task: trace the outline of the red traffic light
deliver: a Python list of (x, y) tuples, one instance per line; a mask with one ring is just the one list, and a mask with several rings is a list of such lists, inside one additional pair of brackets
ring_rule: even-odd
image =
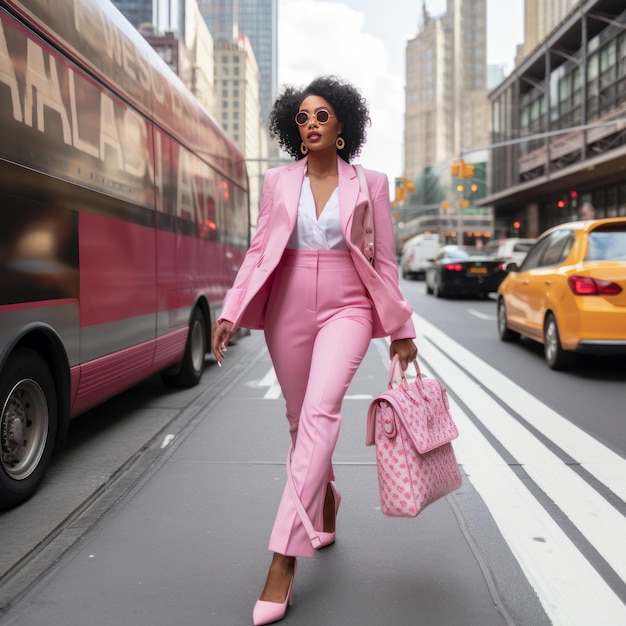
[(559, 200), (557, 203), (558, 208), (562, 209), (563, 208), (565, 207), (565, 203), (564, 200)]
[(571, 193), (571, 198), (576, 199), (578, 196), (578, 192), (574, 190), (572, 190)]
[(513, 228), (515, 229), (519, 229), (521, 225), (520, 221), (514, 221), (513, 224)]

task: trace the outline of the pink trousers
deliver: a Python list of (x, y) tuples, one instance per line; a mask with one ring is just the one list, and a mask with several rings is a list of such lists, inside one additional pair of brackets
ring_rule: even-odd
[[(286, 414), (294, 448), (291, 465), (296, 490), (316, 530), (322, 530), (324, 501), (327, 483), (334, 478), (332, 455), (339, 435), (342, 400), (368, 348), (372, 333), (372, 304), (347, 251), (303, 250), (287, 250), (276, 271), (265, 317), (265, 334), (268, 348), (286, 404)], [(286, 485), (278, 510), (269, 545), (271, 551), (290, 556), (312, 557), (314, 552)]]

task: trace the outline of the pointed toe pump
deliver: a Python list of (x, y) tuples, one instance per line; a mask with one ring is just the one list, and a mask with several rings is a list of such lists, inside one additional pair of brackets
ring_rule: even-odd
[(321, 544), (315, 549), (321, 549), (334, 543), (336, 539), (336, 519), (341, 499), (339, 492), (336, 489), (333, 483), (328, 483), (328, 487), (329, 491), (332, 495), (334, 501), (335, 519), (334, 529), (332, 532), (318, 531), (317, 534)]
[(261, 626), (279, 621), (283, 619), (286, 613), (288, 605), (292, 606), (292, 593), (294, 580), (297, 566), (297, 561), (294, 565), (294, 571), (292, 575), (286, 597), (284, 601), (279, 603), (259, 600), (258, 599), (253, 610), (253, 622), (254, 626)]

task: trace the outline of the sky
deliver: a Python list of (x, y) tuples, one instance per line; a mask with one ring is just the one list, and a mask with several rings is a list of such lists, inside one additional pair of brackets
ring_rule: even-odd
[[(403, 174), (404, 94), (405, 78), (404, 70), (406, 41), (415, 37), (422, 11), (423, 0), (279, 0), (279, 85), (305, 86), (318, 75), (335, 74), (349, 81), (359, 88), (369, 104), (372, 124), (368, 131), (367, 142), (356, 161), (368, 168), (386, 172), (392, 188), (394, 179)], [(487, 0), (487, 46), (488, 64), (503, 65), (507, 74), (513, 69), (516, 46), (523, 42), (523, 0)], [(432, 18), (445, 14), (447, 0), (426, 0), (426, 7)]]

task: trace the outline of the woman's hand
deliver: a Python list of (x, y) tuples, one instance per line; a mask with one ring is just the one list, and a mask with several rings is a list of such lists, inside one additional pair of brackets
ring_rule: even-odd
[(218, 320), (213, 330), (212, 343), (212, 351), (220, 367), (221, 367), (223, 359), (227, 349), (227, 347), (232, 335), (233, 323), (227, 320)]
[(390, 349), (390, 358), (392, 359), (396, 353), (399, 357), (400, 363), (403, 371), (407, 369), (408, 365), (417, 358), (418, 349), (415, 343), (412, 339), (398, 339), (391, 342)]

